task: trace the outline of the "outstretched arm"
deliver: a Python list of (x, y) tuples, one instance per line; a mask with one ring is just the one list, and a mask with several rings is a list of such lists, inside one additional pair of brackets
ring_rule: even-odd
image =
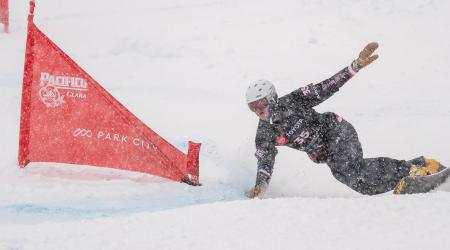
[(352, 77), (361, 69), (368, 65), (378, 58), (378, 55), (372, 55), (374, 51), (378, 48), (378, 43), (373, 42), (365, 46), (365, 47), (360, 53), (358, 58), (349, 65), (331, 77), (319, 83), (315, 84), (310, 84), (306, 86), (296, 90), (288, 94), (293, 101), (298, 104), (304, 107), (313, 107), (321, 103), (330, 97), (335, 93)]
[(272, 130), (270, 126), (267, 126), (266, 122), (260, 121), (255, 141), (256, 145), (256, 151), (255, 155), (257, 159), (257, 165), (258, 165), (255, 185), (250, 191), (246, 192), (246, 196), (250, 198), (261, 197), (266, 190), (269, 184), (272, 175), (275, 158), (278, 152), (276, 148), (274, 143), (275, 139), (275, 135)]

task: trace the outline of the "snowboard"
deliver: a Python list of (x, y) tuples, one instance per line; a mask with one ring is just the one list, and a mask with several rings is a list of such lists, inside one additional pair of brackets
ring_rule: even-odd
[(442, 184), (449, 178), (450, 174), (450, 169), (443, 166), (441, 166), (441, 171), (434, 174), (429, 175), (425, 176), (413, 176), (415, 177), (408, 176), (403, 178), (399, 183), (395, 189), (393, 194), (405, 194), (426, 193), (431, 191)]

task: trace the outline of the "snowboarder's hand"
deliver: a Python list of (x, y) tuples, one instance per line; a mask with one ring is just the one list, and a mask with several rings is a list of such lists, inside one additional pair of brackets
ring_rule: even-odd
[(365, 46), (365, 48), (360, 52), (359, 56), (356, 60), (356, 62), (360, 68), (363, 68), (371, 63), (379, 57), (377, 54), (373, 55), (372, 55), (374, 52), (378, 47), (378, 43), (374, 42), (372, 42)]
[(258, 197), (258, 198), (262, 198), (262, 197), (265, 192), (267, 188), (267, 185), (255, 185), (254, 187), (247, 192), (246, 191), (246, 196), (251, 199)]

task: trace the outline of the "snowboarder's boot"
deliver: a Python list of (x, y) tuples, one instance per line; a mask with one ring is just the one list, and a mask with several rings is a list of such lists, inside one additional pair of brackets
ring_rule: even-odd
[(420, 166), (412, 164), (410, 169), (409, 176), (423, 176), (433, 174), (438, 172), (442, 170), (439, 162), (433, 159), (426, 159), (424, 165)]
[[(407, 162), (411, 165), (410, 169), (409, 174), (410, 177), (421, 176), (425, 176), (437, 173), (445, 169), (446, 168), (437, 161), (433, 159), (427, 159), (423, 157), (422, 157), (411, 160), (411, 161)], [(394, 190), (394, 194), (400, 194), (403, 190), (405, 186), (405, 179), (401, 179), (397, 185)]]

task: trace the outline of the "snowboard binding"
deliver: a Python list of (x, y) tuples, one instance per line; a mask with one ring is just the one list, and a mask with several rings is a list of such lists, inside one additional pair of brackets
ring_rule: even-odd
[(425, 193), (430, 191), (434, 189), (446, 181), (446, 180), (450, 175), (450, 169), (445, 167), (437, 161), (432, 159), (426, 159), (423, 157), (418, 158), (408, 162), (411, 166), (409, 176), (402, 178), (397, 185), (394, 190), (394, 194), (404, 194)]

